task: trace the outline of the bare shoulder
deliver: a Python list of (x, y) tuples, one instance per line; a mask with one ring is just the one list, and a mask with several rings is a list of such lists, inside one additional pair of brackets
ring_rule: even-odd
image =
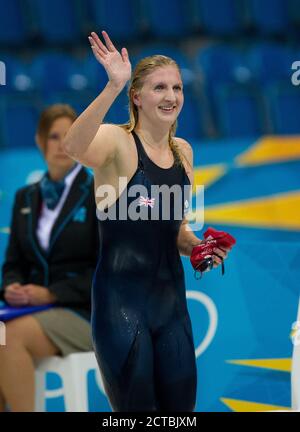
[(193, 151), (192, 147), (189, 142), (184, 139), (179, 137), (175, 137), (176, 142), (179, 147), (180, 150), (192, 166), (193, 163)]
[(94, 148), (101, 147), (106, 154), (106, 158), (105, 165), (110, 164), (114, 160), (116, 161), (120, 156), (120, 150), (127, 146), (129, 141), (129, 135), (125, 128), (115, 124), (107, 124), (103, 123), (105, 124), (101, 124), (93, 141)]
[(123, 139), (128, 139), (128, 134), (126, 130), (122, 127), (116, 124), (104, 123), (105, 124), (101, 124), (99, 128), (95, 137), (96, 141), (106, 139), (109, 141), (112, 141), (117, 144), (118, 143), (118, 139), (122, 140)]

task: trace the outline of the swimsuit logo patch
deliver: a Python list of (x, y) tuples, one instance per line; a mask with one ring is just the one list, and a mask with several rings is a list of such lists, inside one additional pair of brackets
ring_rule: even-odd
[(149, 207), (153, 208), (155, 203), (155, 198), (151, 198), (140, 196), (139, 201), (139, 206), (142, 206)]

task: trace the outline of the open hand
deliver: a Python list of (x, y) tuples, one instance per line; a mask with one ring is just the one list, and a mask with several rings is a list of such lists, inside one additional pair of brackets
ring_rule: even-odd
[(128, 53), (126, 48), (122, 48), (121, 53), (116, 49), (108, 35), (105, 31), (102, 31), (102, 35), (104, 39), (105, 44), (101, 41), (98, 35), (94, 31), (89, 38), (92, 50), (95, 56), (98, 61), (105, 69), (108, 75), (109, 81), (112, 84), (118, 89), (122, 89), (131, 76), (131, 65), (129, 60)]

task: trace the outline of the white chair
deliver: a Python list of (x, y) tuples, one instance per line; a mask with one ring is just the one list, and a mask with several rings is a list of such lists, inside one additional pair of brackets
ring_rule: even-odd
[(294, 343), (292, 361), (291, 382), (292, 404), (292, 409), (300, 411), (300, 327), (298, 328), (300, 324), (300, 299), (299, 302), (297, 320), (297, 325), (296, 334), (294, 339)]
[(90, 370), (95, 370), (96, 381), (101, 391), (105, 394), (102, 379), (98, 367), (94, 352), (82, 352), (71, 354), (65, 357), (60, 357), (56, 356), (47, 358), (40, 361), (36, 364), (35, 377), (35, 412), (45, 412), (45, 399), (53, 396), (51, 391), (46, 391), (46, 372), (53, 372), (59, 374), (62, 379), (63, 385), (63, 392), (65, 403), (65, 410), (69, 412), (88, 412), (88, 406), (87, 381), (87, 375)]

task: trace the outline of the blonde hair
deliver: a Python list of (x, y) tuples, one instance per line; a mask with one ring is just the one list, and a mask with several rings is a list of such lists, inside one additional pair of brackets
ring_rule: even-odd
[(45, 154), (47, 149), (46, 148), (47, 141), (50, 129), (55, 121), (60, 118), (65, 117), (69, 118), (73, 122), (76, 120), (77, 116), (76, 112), (70, 105), (66, 104), (53, 104), (48, 107), (41, 113), (38, 124), (37, 128), (36, 137), (37, 143), (39, 147), (43, 154)]
[[(134, 92), (141, 90), (143, 86), (146, 77), (156, 69), (160, 67), (171, 66), (175, 66), (180, 74), (180, 69), (177, 63), (169, 57), (162, 55), (154, 55), (152, 56), (146, 57), (139, 61), (134, 70), (132, 76), (128, 89), (129, 107), (129, 120), (127, 124), (121, 125), (124, 129), (131, 133), (134, 130), (138, 122), (138, 107), (134, 104), (133, 99)], [(169, 130), (169, 138), (168, 136), (169, 145), (175, 157), (175, 163), (183, 166), (181, 152), (174, 138), (177, 126), (177, 122), (176, 120)]]

